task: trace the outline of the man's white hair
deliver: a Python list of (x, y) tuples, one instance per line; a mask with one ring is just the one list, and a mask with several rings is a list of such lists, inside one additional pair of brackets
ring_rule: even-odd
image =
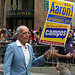
[(16, 36), (18, 34), (20, 34), (20, 28), (19, 26), (16, 30), (16, 34), (15, 32)]

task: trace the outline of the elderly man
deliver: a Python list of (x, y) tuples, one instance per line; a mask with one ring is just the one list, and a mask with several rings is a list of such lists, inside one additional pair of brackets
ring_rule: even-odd
[(31, 45), (26, 42), (28, 42), (30, 33), (28, 28), (25, 26), (19, 26), (16, 31), (17, 39), (17, 41), (8, 45), (5, 55), (4, 62), (4, 75), (30, 75), (30, 71), (29, 71), (32, 65), (33, 66), (38, 66), (45, 63), (47, 58), (51, 56), (50, 51), (49, 49), (44, 55), (43, 55), (37, 58), (35, 56), (33, 52), (33, 49)]

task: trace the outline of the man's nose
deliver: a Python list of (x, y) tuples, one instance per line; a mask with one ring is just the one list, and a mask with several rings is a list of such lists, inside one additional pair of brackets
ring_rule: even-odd
[(30, 36), (27, 32), (26, 36), (29, 37)]

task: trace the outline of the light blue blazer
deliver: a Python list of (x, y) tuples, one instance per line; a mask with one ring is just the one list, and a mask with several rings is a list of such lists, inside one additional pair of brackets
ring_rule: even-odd
[(25, 57), (22, 50), (21, 46), (17, 46), (17, 43), (15, 42), (10, 44), (9, 44), (6, 51), (4, 59), (4, 75), (28, 75), (26, 74), (30, 75), (30, 71), (29, 71), (32, 65), (33, 66), (38, 66), (45, 63), (46, 61), (43, 55), (37, 58), (35, 56), (33, 52), (33, 49), (31, 45), (27, 45), (28, 47), (29, 52), (30, 56), (30, 58), (29, 63), (27, 69), (26, 66), (25, 61)]

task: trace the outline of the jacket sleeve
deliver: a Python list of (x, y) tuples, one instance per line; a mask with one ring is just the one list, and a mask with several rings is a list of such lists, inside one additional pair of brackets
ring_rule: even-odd
[(7, 47), (4, 59), (4, 75), (10, 75), (11, 69), (11, 65), (13, 58), (13, 53), (14, 55), (13, 50), (11, 46), (12, 45), (8, 45), (8, 47)]
[[(33, 60), (32, 61), (32, 66), (39, 66), (45, 63), (46, 62), (46, 58), (45, 60), (44, 55), (39, 56), (41, 57), (36, 58), (34, 53), (32, 53)], [(33, 52), (33, 47), (32, 50)]]

